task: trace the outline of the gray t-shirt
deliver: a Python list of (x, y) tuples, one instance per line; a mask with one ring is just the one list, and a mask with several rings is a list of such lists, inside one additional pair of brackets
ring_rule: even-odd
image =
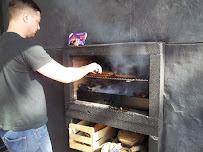
[(45, 97), (42, 85), (42, 75), (35, 71), (41, 67), (51, 61), (52, 59), (41, 46), (31, 39), (26, 39), (22, 37), (16, 33), (10, 32), (5, 32), (0, 38), (0, 128), (4, 130), (25, 130), (39, 127), (47, 123), (47, 119), (46, 104)]

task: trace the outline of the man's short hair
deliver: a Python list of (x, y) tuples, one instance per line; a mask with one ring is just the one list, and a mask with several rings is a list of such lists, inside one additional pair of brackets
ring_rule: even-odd
[(16, 17), (14, 16), (18, 15), (17, 11), (20, 11), (26, 8), (29, 8), (34, 10), (35, 11), (39, 11), (41, 14), (41, 10), (40, 9), (35, 2), (32, 1), (34, 0), (11, 0), (9, 3), (9, 13), (10, 19)]

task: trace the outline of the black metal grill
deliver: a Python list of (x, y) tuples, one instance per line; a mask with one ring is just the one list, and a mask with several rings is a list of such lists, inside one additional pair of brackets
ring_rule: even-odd
[(107, 77), (103, 77), (93, 76), (89, 76), (87, 75), (86, 77), (94, 78), (103, 79), (116, 80), (129, 82), (138, 81), (144, 82), (148, 82), (150, 80), (144, 79), (140, 79), (134, 78), (136, 79), (128, 78), (121, 78)]

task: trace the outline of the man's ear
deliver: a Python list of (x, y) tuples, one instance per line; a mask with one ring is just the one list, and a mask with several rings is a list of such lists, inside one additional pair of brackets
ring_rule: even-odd
[(24, 13), (23, 11), (23, 20), (26, 24), (29, 20), (29, 13), (25, 11)]

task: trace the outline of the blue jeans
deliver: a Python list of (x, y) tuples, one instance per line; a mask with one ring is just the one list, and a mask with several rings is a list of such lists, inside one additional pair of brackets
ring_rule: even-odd
[(0, 136), (9, 151), (10, 152), (53, 152), (52, 149), (52, 147), (49, 135), (46, 125), (43, 126), (38, 128), (22, 131), (8, 131), (0, 129)]

